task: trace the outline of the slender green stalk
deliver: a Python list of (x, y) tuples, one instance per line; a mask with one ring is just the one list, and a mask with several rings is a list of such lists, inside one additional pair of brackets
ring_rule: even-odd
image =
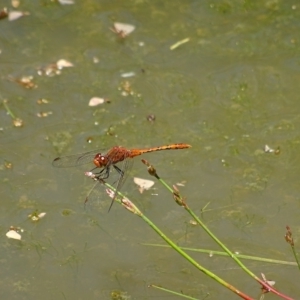
[(297, 254), (295, 250), (295, 247), (294, 240), (293, 240), (291, 228), (288, 226), (286, 226), (286, 230), (287, 230), (285, 235), (285, 239), (287, 243), (289, 243), (292, 249), (293, 253), (294, 256), (299, 269), (300, 269), (299, 261), (298, 258)]
[(281, 293), (275, 289), (266, 282), (261, 279), (258, 277), (243, 264), (234, 253), (229, 250), (209, 229), (187, 205), (185, 208), (188, 212), (213, 240), (234, 260), (246, 273), (252, 277), (262, 285), (266, 290), (271, 291), (275, 294), (283, 298), (284, 299), (292, 300), (293, 299)]
[(9, 115), (10, 115), (12, 119), (16, 119), (16, 117), (12, 111), (9, 107), (7, 103), (7, 100), (3, 100), (3, 103), (4, 107)]
[[(285, 261), (267, 258), (252, 256), (234, 253), (237, 258), (241, 258), (241, 259), (258, 261), (270, 263), (286, 265), (297, 266), (296, 262)], [(219, 251), (203, 249), (198, 249), (186, 247), (182, 247), (180, 248), (186, 251), (196, 252), (205, 253), (211, 255), (225, 256), (229, 256), (228, 253)], [(146, 243), (142, 243), (142, 245), (148, 246), (161, 247), (168, 248), (170, 247), (166, 245), (156, 244)]]
[[(203, 267), (179, 247), (161, 231), (158, 227), (139, 210), (137, 206), (132, 203), (129, 199), (124, 196), (118, 191), (118, 195), (121, 196), (121, 200), (116, 196), (115, 200), (123, 205), (126, 209), (139, 216), (163, 239), (176, 251), (187, 260), (194, 266), (199, 270), (227, 288), (242, 298), (248, 300), (253, 299), (219, 277), (215, 274)], [(104, 183), (109, 189), (115, 191), (113, 187), (107, 183)], [(110, 197), (114, 198), (114, 193), (107, 191)]]
[(188, 206), (185, 201), (181, 196), (177, 187), (173, 185), (173, 189), (160, 178), (155, 169), (148, 161), (142, 159), (142, 162), (147, 166), (149, 174), (157, 178), (168, 190), (172, 192), (174, 198), (176, 203), (181, 206), (185, 208), (186, 210), (203, 229), (236, 263), (249, 275), (261, 284), (264, 290), (269, 292), (270, 291), (279, 296), (284, 299), (291, 300), (293, 299), (281, 293), (275, 289), (269, 284), (267, 280), (263, 280), (258, 277), (252, 272), (239, 260), (237, 256), (226, 247), (209, 229)]
[(292, 247), (293, 254), (294, 256), (299, 269), (300, 269), (300, 266), (297, 254), (295, 250), (295, 247)]
[(185, 295), (181, 293), (175, 292), (171, 290), (164, 288), (160, 286), (154, 285), (153, 284), (148, 286), (151, 287), (164, 291), (165, 291), (174, 295), (180, 296), (187, 299), (193, 300), (197, 300), (199, 299), (189, 296)]
[(17, 118), (9, 107), (7, 103), (8, 102), (7, 100), (3, 100), (3, 105), (5, 109), (12, 119), (13, 121), (13, 123), (15, 127), (19, 127), (23, 126), (23, 120), (19, 118)]

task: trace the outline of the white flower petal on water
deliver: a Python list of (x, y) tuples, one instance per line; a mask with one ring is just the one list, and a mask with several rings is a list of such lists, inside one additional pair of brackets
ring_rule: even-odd
[(97, 97), (92, 97), (94, 98), (91, 98), (89, 102), (89, 106), (92, 107), (102, 104), (105, 102), (105, 99)]
[(70, 62), (64, 59), (61, 59), (57, 61), (56, 64), (59, 70), (60, 69), (67, 67), (73, 67), (74, 65)]
[(149, 180), (136, 177), (134, 177), (134, 183), (138, 185), (139, 187), (140, 194), (141, 192), (142, 194), (144, 190), (148, 190), (154, 185), (154, 181)]
[(46, 212), (41, 212), (43, 213), (39, 213), (38, 216), (39, 219), (43, 218), (46, 214)]
[(28, 15), (30, 14), (28, 12), (16, 11), (10, 11), (8, 14), (8, 19), (9, 21), (13, 21), (18, 19), (23, 16)]
[(7, 237), (10, 238), (18, 240), (21, 240), (21, 235), (14, 230), (9, 230), (6, 234)]
[(59, 3), (63, 5), (71, 5), (75, 3), (73, 0), (58, 0)]
[(132, 77), (136, 75), (135, 72), (126, 72), (128, 73), (123, 73), (122, 72), (121, 77), (126, 78)]
[(275, 151), (275, 150), (271, 148), (267, 145), (265, 145), (264, 148), (264, 152), (267, 153), (271, 153)]
[(130, 24), (115, 22), (114, 25), (114, 27), (117, 32), (121, 32), (126, 36), (133, 32), (135, 30), (135, 26)]

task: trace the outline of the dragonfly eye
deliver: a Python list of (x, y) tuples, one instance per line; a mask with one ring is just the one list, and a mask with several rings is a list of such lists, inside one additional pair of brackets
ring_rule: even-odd
[(106, 156), (102, 155), (100, 154), (102, 153), (97, 153), (99, 154), (95, 154), (97, 155), (95, 156), (93, 161), (96, 166), (100, 168), (106, 166), (108, 161)]

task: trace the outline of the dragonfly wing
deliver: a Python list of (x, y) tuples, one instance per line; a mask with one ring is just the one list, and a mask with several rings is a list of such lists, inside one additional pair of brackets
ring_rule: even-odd
[(97, 180), (97, 181), (90, 190), (87, 195), (84, 203), (86, 207), (92, 208), (93, 209), (99, 206), (99, 201), (103, 196), (103, 188), (101, 180)]
[(92, 163), (94, 158), (96, 154), (101, 153), (101, 150), (97, 149), (99, 150), (94, 150), (89, 152), (78, 154), (68, 156), (58, 157), (53, 160), (52, 165), (55, 167), (72, 167), (81, 165), (89, 163)]

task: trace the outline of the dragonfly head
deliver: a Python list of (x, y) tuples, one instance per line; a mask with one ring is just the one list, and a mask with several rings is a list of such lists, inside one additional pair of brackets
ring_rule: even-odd
[(96, 154), (94, 158), (93, 163), (99, 168), (105, 167), (108, 163), (108, 161), (107, 157), (101, 154), (102, 153), (97, 153), (99, 154)]

